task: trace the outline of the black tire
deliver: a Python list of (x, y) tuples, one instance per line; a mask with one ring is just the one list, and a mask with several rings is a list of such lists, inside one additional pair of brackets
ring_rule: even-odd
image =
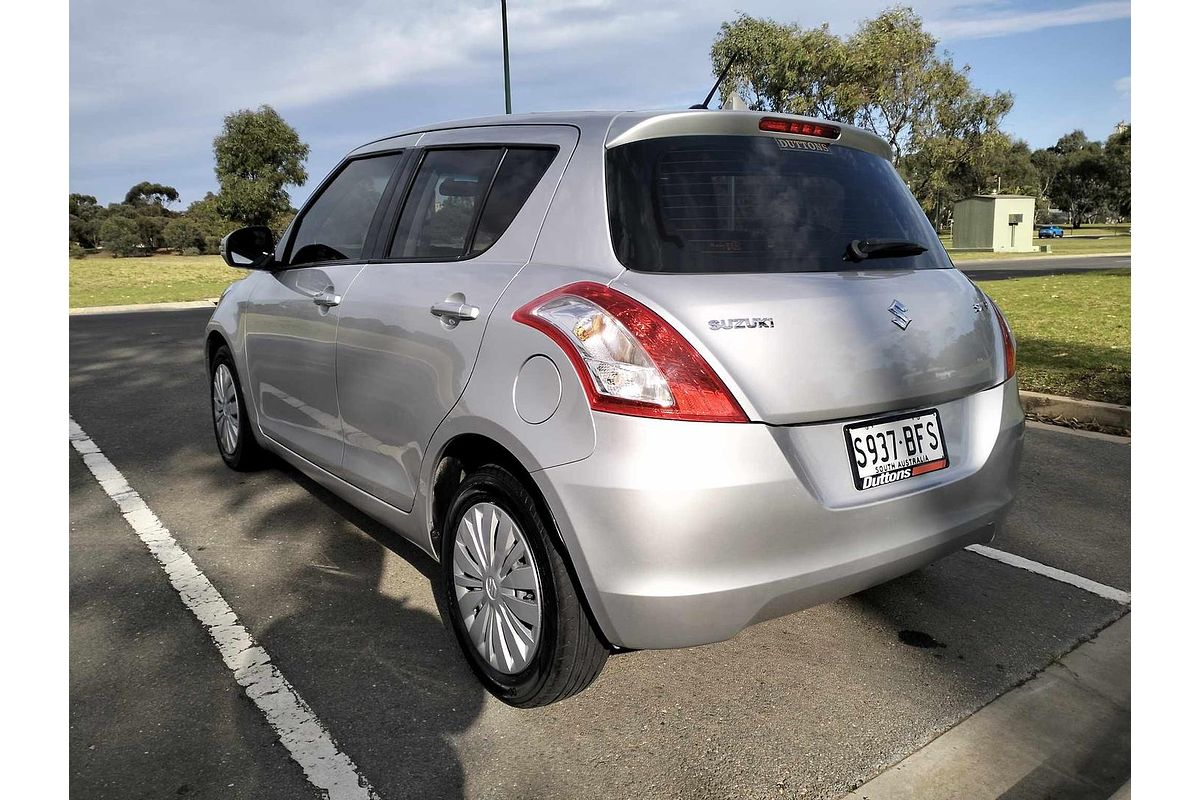
[[(501, 466), (493, 464), (479, 468), (467, 476), (452, 499), (441, 538), (442, 606), (466, 659), (487, 690), (506, 704), (523, 708), (543, 706), (562, 700), (586, 689), (600, 673), (608, 657), (608, 650), (597, 634), (575, 588), (569, 572), (533, 496), (513, 474)], [(456, 531), (464, 514), (481, 501), (496, 505), (516, 523), (534, 560), (541, 583), (541, 636), (528, 666), (514, 674), (504, 674), (486, 661), (471, 640), (455, 593), (453, 563)]]
[[(245, 398), (231, 353), (226, 345), (221, 345), (214, 354), (210, 364), (209, 375), (210, 416), (212, 420), (218, 451), (227, 466), (237, 471), (251, 471), (263, 468), (268, 460), (268, 455), (255, 438), (246, 409)], [(223, 365), (230, 372), (236, 396), (238, 427), (235, 446), (230, 451), (222, 440), (222, 436), (217, 423), (216, 395), (214, 385), (218, 371)]]

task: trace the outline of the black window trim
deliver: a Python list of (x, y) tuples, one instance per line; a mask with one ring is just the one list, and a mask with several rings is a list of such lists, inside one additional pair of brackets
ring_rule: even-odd
[[(375, 245), (391, 199), (398, 181), (412, 157), (413, 147), (403, 147), (387, 150), (375, 151), (345, 158), (331, 171), (312, 193), (289, 227), (282, 260), (273, 271), (280, 272), (293, 269), (370, 263), (369, 256), (375, 252)], [(346, 259), (306, 262), (302, 264), (289, 264), (295, 239), (307, 214), (331, 184), (354, 162), (399, 154), (400, 158), (389, 179), (368, 228), (361, 256), (355, 259)]]
[[(471, 221), (464, 243), (464, 249), (462, 255), (457, 260), (463, 260), (469, 257), (474, 248), (474, 240), (485, 209), (496, 181), (511, 148), (505, 147), (501, 151), (490, 179)], [(475, 255), (479, 255), (488, 250), (490, 246)]]
[[(472, 260), (484, 254), (502, 238), (503, 234), (487, 247), (475, 253), (471, 252), (482, 214), (502, 165), (511, 149), (547, 150), (554, 152), (551, 167), (561, 151), (560, 145), (551, 143), (514, 142), (475, 142), (442, 144), (411, 148), (407, 159), (412, 165), (403, 182), (403, 190), (395, 192), (398, 199), (394, 209), (388, 208), (388, 216), (378, 238), (375, 257), (367, 260), (367, 264), (455, 263)], [(409, 198), (413, 185), (427, 154), (431, 152), (458, 149), (487, 150), (500, 150), (501, 154), (482, 199), (475, 209), (464, 245), (464, 252), (455, 258), (435, 257), (386, 257), (393, 244), (404, 208)], [(537, 184), (546, 176), (544, 172)]]

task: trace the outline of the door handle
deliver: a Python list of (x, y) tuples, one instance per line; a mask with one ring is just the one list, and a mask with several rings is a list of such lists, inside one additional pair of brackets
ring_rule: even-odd
[(448, 323), (454, 323), (477, 319), (480, 313), (479, 307), (465, 303), (450, 301), (435, 303), (430, 309), (431, 314), (439, 317)]
[(341, 296), (327, 290), (319, 292), (312, 297), (312, 302), (317, 305), (326, 308), (334, 307), (340, 304), (342, 300)]

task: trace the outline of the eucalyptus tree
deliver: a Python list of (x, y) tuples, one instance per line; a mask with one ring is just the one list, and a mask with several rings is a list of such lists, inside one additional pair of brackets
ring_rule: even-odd
[(852, 34), (840, 38), (825, 25), (812, 28), (744, 15), (723, 23), (710, 51), (715, 74), (732, 58), (732, 66), (722, 86), (724, 93), (739, 92), (753, 109), (815, 116), (856, 125), (876, 133), (889, 143), (896, 163), (928, 213), (949, 197), (953, 175), (971, 168), (990, 151), (1011, 145), (998, 126), (1012, 106), (1013, 98), (1008, 92), (986, 93), (971, 85), (969, 67), (957, 67), (947, 53), (939, 53), (937, 38), (924, 29), (921, 19), (912, 9), (896, 7), (861, 22)]

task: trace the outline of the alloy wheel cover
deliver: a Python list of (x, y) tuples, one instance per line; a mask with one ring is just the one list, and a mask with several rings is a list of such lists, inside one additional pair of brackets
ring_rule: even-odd
[(460, 520), (455, 533), (452, 569), (455, 599), (468, 636), (481, 657), (496, 670), (505, 674), (517, 674), (532, 662), (540, 640), (542, 625), (542, 594), (539, 574), (525, 536), (513, 519), (502, 509), (490, 502), (480, 502), (469, 507)]
[(219, 446), (226, 455), (231, 455), (236, 451), (240, 427), (240, 421), (236, 385), (233, 379), (232, 373), (226, 364), (222, 363), (214, 370), (212, 387), (214, 424), (216, 429)]

